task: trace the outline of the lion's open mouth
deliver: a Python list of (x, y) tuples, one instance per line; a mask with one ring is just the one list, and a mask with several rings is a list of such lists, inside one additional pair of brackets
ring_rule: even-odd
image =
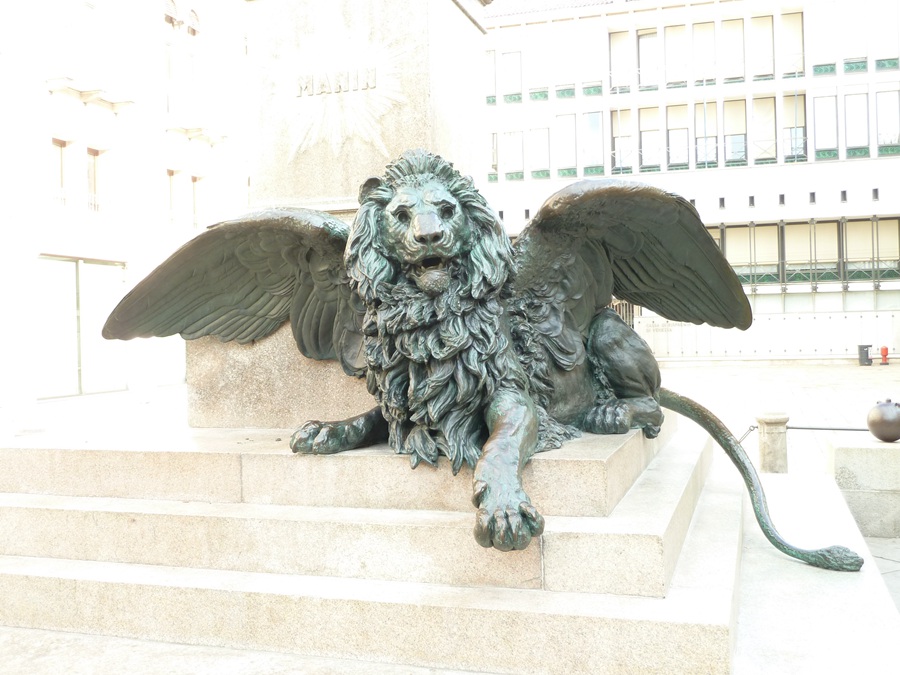
[(410, 277), (422, 291), (429, 295), (435, 296), (449, 289), (450, 275), (445, 259), (435, 256), (425, 258), (411, 269)]

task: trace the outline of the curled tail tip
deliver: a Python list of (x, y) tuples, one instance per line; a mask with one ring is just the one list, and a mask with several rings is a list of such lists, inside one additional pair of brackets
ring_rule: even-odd
[(859, 571), (864, 563), (864, 559), (853, 551), (843, 546), (832, 546), (815, 551), (813, 556), (807, 562), (811, 565), (825, 569), (840, 571)]

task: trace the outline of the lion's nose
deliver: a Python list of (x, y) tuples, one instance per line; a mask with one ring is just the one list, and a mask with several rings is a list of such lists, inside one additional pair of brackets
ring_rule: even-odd
[(412, 222), (414, 238), (418, 243), (427, 244), (433, 244), (438, 242), (443, 238), (444, 234), (443, 226), (440, 219), (436, 213), (423, 213), (415, 215)]

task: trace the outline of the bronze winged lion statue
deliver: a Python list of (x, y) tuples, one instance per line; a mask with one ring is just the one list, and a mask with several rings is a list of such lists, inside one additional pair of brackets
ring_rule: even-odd
[(550, 197), (514, 244), (474, 184), (438, 155), (415, 149), (388, 165), (383, 177), (368, 179), (360, 189), (360, 208), (351, 227), (320, 211), (277, 207), (216, 225), (186, 244), (133, 289), (113, 311), (102, 332), (107, 339), (181, 334), (186, 340), (208, 335), (244, 343), (264, 338), (289, 320), (300, 352), (314, 359), (337, 359), (347, 374), (364, 378), (378, 405), (360, 416), (336, 422), (309, 421), (290, 440), (294, 453), (330, 454), (385, 441), (416, 464), (447, 456), (455, 474), (465, 462), (474, 468), (475, 538), (481, 545), (501, 550), (524, 549), (543, 529), (544, 521), (522, 487), (522, 469), (531, 457), (585, 431), (605, 434), (640, 429), (650, 438), (659, 432), (665, 406), (694, 419), (718, 440), (740, 471), (750, 492), (758, 522), (773, 545), (795, 558), (829, 569), (859, 569), (863, 560), (844, 547), (802, 551), (783, 541), (772, 525), (758, 478), (742, 447), (713, 415), (695, 403), (661, 388), (659, 368), (647, 344), (608, 307), (615, 295), (674, 320), (745, 329), (751, 324), (751, 308), (738, 280), (692, 206), (682, 198), (645, 185), (609, 180), (588, 180), (572, 184)]

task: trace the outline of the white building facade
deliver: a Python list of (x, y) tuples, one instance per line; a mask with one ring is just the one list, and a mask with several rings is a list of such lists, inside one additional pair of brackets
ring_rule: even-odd
[(634, 323), (659, 357), (827, 358), (857, 356), (860, 343), (900, 352), (900, 37), (900, 4), (892, 0), (789, 2), (765, 0), (669, 4), (646, 0), (591, 2), (513, 2), (492, 7), (485, 73), (485, 145), (492, 153), (482, 176), (483, 190), (512, 233), (519, 231), (549, 195), (570, 181), (612, 176), (654, 184), (690, 199), (743, 282), (755, 312), (755, 326), (745, 333), (674, 324), (644, 312)]
[(241, 160), (243, 32), (237, 17), (243, 1), (175, 0), (133, 3), (61, 0), (18, 4), (0, 31), (0, 77), (9, 96), (0, 133), (7, 155), (0, 201), (9, 220), (9, 264), (4, 267), (2, 285), (7, 307), (13, 308), (3, 334), (4, 397), (24, 400), (119, 390), (146, 382), (184, 381), (183, 341), (149, 341), (137, 347), (103, 340), (99, 333), (107, 315), (130, 286), (199, 229), (247, 207), (247, 173)]

